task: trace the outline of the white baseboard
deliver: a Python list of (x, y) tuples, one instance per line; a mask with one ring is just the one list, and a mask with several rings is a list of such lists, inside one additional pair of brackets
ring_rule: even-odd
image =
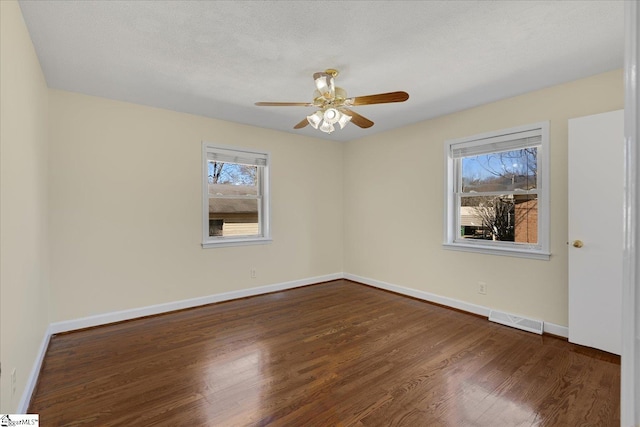
[[(377, 280), (348, 273), (345, 273), (343, 278), (393, 292), (423, 300), (439, 304), (485, 317), (489, 317), (490, 308), (427, 292), (400, 286)], [(543, 332), (561, 337), (568, 338), (568, 327), (562, 326), (547, 322), (544, 322), (544, 327)]]
[(42, 340), (32, 368), (17, 408), (17, 414), (26, 414), (32, 396), (35, 389), (44, 358), (48, 347), (51, 335), (52, 335), (50, 325), (45, 332), (44, 336)]
[(76, 319), (52, 323), (50, 327), (50, 333), (53, 334), (102, 325), (153, 315), (225, 301), (268, 293), (304, 286), (322, 282), (340, 279), (344, 277), (341, 272), (327, 275), (313, 277), (287, 282), (228, 292), (172, 302), (102, 314)]
[[(49, 328), (49, 333), (53, 334), (102, 325), (152, 315), (219, 302), (284, 290), (343, 278), (364, 284), (457, 309), (482, 316), (488, 317), (491, 308), (482, 306), (427, 292), (400, 286), (385, 282), (348, 273), (335, 273), (327, 275), (319, 276), (287, 282), (228, 292), (133, 309), (101, 314), (77, 319), (52, 323)], [(546, 322), (544, 322), (544, 332), (558, 336), (568, 338), (568, 327)]]
[(555, 324), (549, 322), (545, 322), (544, 325), (543, 332), (546, 333), (561, 337), (568, 338), (568, 333), (569, 331), (568, 327)]
[(485, 307), (450, 298), (410, 288), (400, 286), (377, 280), (351, 274), (345, 273), (344, 278), (369, 285), (375, 287), (420, 299), (427, 301), (436, 303), (486, 317), (489, 316), (490, 309)]

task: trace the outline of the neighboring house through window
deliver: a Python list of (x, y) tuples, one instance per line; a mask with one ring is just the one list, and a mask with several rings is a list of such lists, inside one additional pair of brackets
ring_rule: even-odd
[(213, 145), (205, 142), (203, 148), (203, 247), (211, 247), (266, 243), (270, 241), (269, 216), (269, 153)]
[(445, 142), (445, 164), (447, 175), (445, 209), (445, 248), (459, 250), (544, 259), (549, 259), (549, 154), (548, 121), (449, 141)]

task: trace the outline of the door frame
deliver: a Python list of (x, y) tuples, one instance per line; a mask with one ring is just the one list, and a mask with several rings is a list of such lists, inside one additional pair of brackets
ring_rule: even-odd
[(625, 99), (625, 153), (624, 216), (623, 279), (622, 294), (623, 298), (622, 317), (623, 330), (621, 368), (621, 425), (624, 427), (640, 425), (640, 275), (638, 271), (640, 264), (640, 258), (638, 226), (640, 222), (640, 210), (637, 205), (640, 200), (640, 185), (637, 169), (640, 162), (638, 145), (639, 141), (638, 126), (640, 122), (640, 114), (638, 90), (640, 65), (638, 61), (640, 54), (638, 40), (640, 36), (638, 29), (640, 18), (640, 9), (638, 0), (625, 1), (625, 63), (624, 67)]

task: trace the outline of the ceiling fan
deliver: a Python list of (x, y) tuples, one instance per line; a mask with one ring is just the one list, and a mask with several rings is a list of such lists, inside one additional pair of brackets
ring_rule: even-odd
[(375, 123), (349, 108), (355, 106), (400, 102), (405, 102), (409, 97), (408, 93), (400, 91), (348, 98), (345, 90), (336, 86), (334, 81), (339, 73), (334, 69), (328, 69), (323, 72), (317, 72), (313, 74), (316, 87), (313, 102), (255, 102), (256, 106), (294, 106), (315, 107), (319, 109), (295, 125), (293, 129), (301, 129), (309, 124), (315, 128), (329, 134), (335, 130), (335, 124), (339, 125), (341, 130), (349, 121), (362, 128), (369, 128)]

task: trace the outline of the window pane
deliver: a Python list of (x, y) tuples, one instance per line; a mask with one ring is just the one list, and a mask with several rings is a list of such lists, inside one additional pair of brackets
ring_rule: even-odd
[(259, 218), (259, 206), (260, 200), (255, 198), (209, 198), (209, 237), (246, 236), (260, 235)]
[(536, 244), (538, 239), (538, 201), (536, 195), (503, 195), (499, 196), (461, 196), (460, 216), (459, 221), (461, 238)]
[(257, 166), (240, 165), (231, 163), (224, 163), (208, 162), (208, 192), (210, 197), (219, 196), (239, 196), (255, 196), (259, 195), (259, 190), (257, 174)]
[(466, 157), (461, 159), (461, 176), (462, 192), (466, 193), (475, 192), (486, 192), (528, 190), (537, 188), (537, 147)]
[(215, 184), (227, 186), (241, 186), (249, 188), (253, 195), (257, 194), (257, 166), (246, 165), (234, 163), (226, 163), (222, 162), (208, 161), (208, 180), (209, 184)]

